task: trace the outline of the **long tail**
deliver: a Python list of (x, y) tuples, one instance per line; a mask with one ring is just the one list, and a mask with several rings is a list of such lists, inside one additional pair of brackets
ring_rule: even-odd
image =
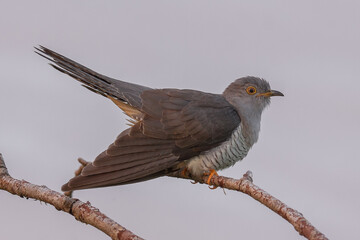
[(110, 98), (111, 100), (116, 99), (121, 101), (137, 109), (141, 108), (141, 93), (146, 90), (149, 90), (150, 88), (143, 86), (122, 81), (111, 78), (98, 73), (78, 63), (43, 46), (35, 47), (36, 51), (35, 52), (41, 56), (51, 61), (50, 65), (61, 72), (66, 74), (81, 82), (83, 86), (92, 91), (99, 94)]

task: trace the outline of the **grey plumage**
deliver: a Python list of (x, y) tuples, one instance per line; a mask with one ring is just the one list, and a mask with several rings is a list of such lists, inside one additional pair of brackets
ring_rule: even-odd
[(40, 46), (37, 53), (51, 61), (51, 65), (58, 70), (69, 75), (82, 83), (84, 87), (110, 99), (130, 117), (131, 127), (122, 132), (113, 143), (90, 164), (84, 168), (80, 175), (72, 179), (62, 187), (63, 191), (125, 184), (148, 180), (187, 167), (191, 174), (198, 175), (212, 169), (216, 170), (226, 168), (245, 157), (248, 151), (257, 140), (260, 127), (261, 111), (270, 103), (269, 96), (282, 96), (280, 92), (270, 90), (269, 84), (260, 78), (250, 77), (241, 78), (230, 84), (223, 94), (213, 94), (192, 90), (164, 89), (154, 89), (113, 79), (97, 73), (47, 48)]

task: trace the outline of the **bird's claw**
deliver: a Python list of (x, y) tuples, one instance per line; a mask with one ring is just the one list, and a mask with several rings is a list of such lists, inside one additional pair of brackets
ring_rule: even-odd
[[(183, 169), (180, 173), (181, 176), (184, 177), (188, 177), (189, 175), (189, 171), (187, 167), (183, 168)], [(199, 182), (195, 180), (191, 181), (189, 181), (191, 182), (189, 183), (196, 184)]]
[[(208, 185), (210, 185), (211, 179), (214, 175), (218, 176), (217, 172), (213, 169), (211, 169), (210, 172), (205, 172), (204, 175), (209, 175), (209, 176), (206, 182)], [(216, 189), (218, 187), (216, 186), (210, 186), (208, 187), (212, 190)]]
[(209, 186), (208, 185), (209, 189), (214, 190), (219, 187), (215, 186)]

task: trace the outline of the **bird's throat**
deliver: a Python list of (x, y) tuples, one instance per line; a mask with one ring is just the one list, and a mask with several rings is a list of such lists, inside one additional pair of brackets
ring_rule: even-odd
[(247, 144), (248, 144), (249, 148), (252, 147), (253, 144), (257, 142), (260, 130), (261, 114), (261, 112), (254, 111), (250, 111), (242, 110), (242, 113), (239, 114), (241, 119), (241, 123), (242, 133)]

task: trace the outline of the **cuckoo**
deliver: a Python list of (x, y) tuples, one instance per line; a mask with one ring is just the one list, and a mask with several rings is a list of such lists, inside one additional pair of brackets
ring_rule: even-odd
[(268, 82), (261, 78), (250, 76), (237, 79), (228, 86), (222, 94), (213, 94), (194, 90), (166, 89), (155, 89), (114, 79), (98, 73), (78, 63), (43, 46), (39, 46), (36, 50), (38, 54), (49, 60), (54, 68), (76, 79), (86, 88), (111, 100), (129, 117), (130, 127), (122, 132), (110, 146), (96, 157), (94, 161), (84, 167), (81, 173), (62, 186), (63, 191), (93, 188), (135, 183), (167, 175), (175, 171), (186, 171), (194, 177), (200, 177), (206, 174), (210, 175), (209, 180), (216, 171), (230, 167), (245, 157), (252, 146), (258, 139), (260, 128), (261, 115), (264, 109), (270, 102), (270, 96), (284, 96), (280, 91), (271, 90)]

